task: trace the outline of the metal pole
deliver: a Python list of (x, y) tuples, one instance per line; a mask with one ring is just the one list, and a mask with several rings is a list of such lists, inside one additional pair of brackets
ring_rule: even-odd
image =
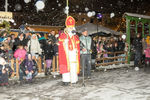
[(98, 29), (98, 18), (97, 21), (97, 34), (99, 30)]
[(5, 0), (5, 12), (8, 12), (8, 0)]
[[(85, 87), (85, 80), (84, 80), (84, 77), (85, 77), (84, 74), (86, 73), (84, 71), (85, 71), (85, 67), (84, 66), (82, 66), (82, 78), (83, 78), (83, 80), (82, 80), (82, 86)], [(83, 64), (82, 64), (83, 65)]]
[[(67, 6), (65, 7), (69, 7), (68, 4), (69, 6), (68, 0), (66, 0), (66, 4)], [(68, 11), (67, 16), (68, 18), (69, 12), (69, 8)]]

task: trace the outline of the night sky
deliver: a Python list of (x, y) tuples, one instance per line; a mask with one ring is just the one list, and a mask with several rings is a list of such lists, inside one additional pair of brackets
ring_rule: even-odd
[[(66, 14), (64, 13), (64, 9), (66, 6), (66, 0), (46, 0), (45, 3), (45, 7), (43, 10), (39, 11), (37, 11), (35, 6), (36, 0), (31, 0), (31, 2), (27, 3), (24, 2), (24, 0), (8, 0), (9, 5), (8, 7), (8, 11), (16, 13), (19, 13), (19, 16), (23, 16), (22, 23), (26, 23), (37, 24), (37, 20), (39, 24), (46, 25), (53, 25), (57, 26), (58, 25), (62, 25), (61, 20), (63, 21), (64, 18)], [(103, 14), (109, 14), (114, 13), (116, 17), (117, 16), (121, 16), (126, 12), (142, 14), (146, 15), (150, 14), (150, 0), (69, 0), (69, 13), (74, 13), (78, 14), (83, 13), (87, 13), (90, 11), (94, 11), (97, 13), (99, 12)], [(0, 0), (0, 11), (4, 11), (5, 9), (4, 4), (5, 6), (5, 0)], [(18, 7), (19, 4), (19, 9)]]

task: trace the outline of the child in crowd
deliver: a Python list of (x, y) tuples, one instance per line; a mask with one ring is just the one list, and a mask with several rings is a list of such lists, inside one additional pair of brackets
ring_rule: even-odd
[[(108, 52), (110, 52), (110, 54), (108, 54), (108, 57), (114, 57), (114, 53), (113, 55), (114, 50), (113, 45), (114, 44), (110, 43), (107, 49)], [(113, 62), (115, 60), (111, 59), (110, 58), (109, 62)]]
[(150, 71), (150, 65), (149, 67), (150, 63), (150, 46), (149, 44), (145, 50), (144, 49), (145, 57), (145, 71)]
[[(22, 44), (21, 44), (17, 47), (19, 47), (14, 53), (14, 57), (18, 60), (19, 64), (20, 65), (23, 60), (24, 60), (26, 56), (26, 52), (27, 53), (25, 49), (24, 49)], [(20, 68), (19, 66), (19, 81), (22, 81), (23, 79), (23, 73)]]
[(46, 63), (45, 75), (51, 74), (50, 73), (50, 69), (52, 64), (52, 60), (54, 55), (54, 47), (52, 43), (52, 40), (48, 40), (48, 42), (45, 47), (44, 50), (45, 57)]
[(32, 59), (31, 53), (30, 55), (29, 53), (26, 57), (26, 59), (20, 64), (20, 68), (23, 73), (22, 80), (24, 75), (25, 75), (27, 81), (31, 82), (34, 77), (38, 74), (38, 70), (36, 61)]
[(8, 79), (11, 75), (12, 74), (12, 70), (10, 66), (8, 65), (3, 57), (0, 57), (0, 86), (8, 86)]
[(97, 51), (98, 55), (97, 55), (99, 59), (101, 56), (103, 55), (100, 53), (105, 52), (104, 48), (103, 47), (103, 43), (99, 43), (101, 44), (97, 44)]
[(20, 64), (22, 59), (22, 62), (25, 58), (26, 57), (26, 53), (27, 53), (22, 44), (21, 44), (17, 47), (19, 47), (14, 53), (14, 57), (19, 60), (19, 64)]

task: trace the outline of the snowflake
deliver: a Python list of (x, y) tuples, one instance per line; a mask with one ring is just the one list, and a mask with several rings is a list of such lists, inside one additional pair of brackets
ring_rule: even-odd
[(90, 9), (86, 7), (85, 10), (86, 11), (88, 11)]
[(80, 11), (79, 15), (83, 14), (81, 13)]
[(112, 13), (110, 14), (110, 18), (112, 18), (116, 15), (113, 13)]
[(79, 8), (79, 5), (76, 5), (76, 8)]
[(59, 2), (58, 6), (60, 7), (61, 5)]

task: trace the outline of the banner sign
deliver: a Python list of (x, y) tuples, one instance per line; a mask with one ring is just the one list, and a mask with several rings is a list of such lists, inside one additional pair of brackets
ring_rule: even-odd
[(5, 21), (3, 20), (7, 21), (11, 21), (13, 19), (13, 15), (12, 12), (6, 12), (0, 11), (0, 21)]

